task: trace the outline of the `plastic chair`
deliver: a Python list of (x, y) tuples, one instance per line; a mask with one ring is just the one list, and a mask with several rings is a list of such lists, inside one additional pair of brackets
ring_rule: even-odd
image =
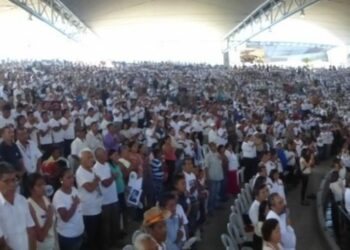
[(224, 245), (226, 250), (239, 250), (238, 245), (234, 243), (232, 239), (226, 234), (222, 234), (221, 236), (221, 240), (223, 244)]
[(238, 245), (242, 244), (243, 242), (243, 240), (236, 225), (234, 223), (230, 222), (228, 223), (227, 224), (227, 230), (229, 235), (232, 240), (236, 241)]
[(129, 244), (125, 246), (121, 249), (124, 250), (134, 250), (134, 247), (130, 244)]
[(137, 230), (133, 233), (132, 238), (132, 244), (134, 244), (137, 237), (139, 235), (144, 232), (140, 231), (142, 230)]
[(245, 167), (241, 167), (237, 172), (237, 182), (239, 186), (243, 185), (244, 183), (244, 175)]
[(245, 188), (244, 190), (242, 187), (241, 192), (241, 198), (243, 205), (245, 211), (248, 211), (250, 207), (251, 204), (249, 202), (246, 196)]
[(232, 212), (229, 219), (229, 223), (235, 224), (239, 232), (240, 237), (242, 242), (247, 242), (252, 241), (252, 236), (254, 236), (250, 233), (246, 232), (244, 223), (242, 217), (243, 216), (239, 213)]

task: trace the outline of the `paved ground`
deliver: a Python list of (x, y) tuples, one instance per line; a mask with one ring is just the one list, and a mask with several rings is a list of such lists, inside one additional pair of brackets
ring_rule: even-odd
[[(291, 213), (291, 220), (297, 236), (297, 250), (328, 250), (319, 229), (316, 210), (316, 200), (310, 202), (311, 206), (301, 206), (300, 203), (300, 185), (293, 189), (287, 194), (288, 198), (288, 203)], [(223, 233), (227, 233), (226, 224), (228, 221), (230, 210), (230, 204), (226, 204), (224, 211), (217, 211), (214, 217), (209, 220), (209, 225), (205, 227), (205, 231), (202, 237), (202, 241), (199, 245), (199, 250), (214, 250), (224, 249), (219, 236)], [(316, 194), (321, 181), (326, 173), (330, 170), (329, 163), (324, 163), (315, 169), (310, 180), (308, 191)]]
[[(297, 236), (297, 250), (330, 250), (327, 248), (319, 229), (317, 220), (316, 205), (316, 200), (312, 201), (310, 206), (300, 206), (300, 184), (299, 186), (291, 190), (287, 193), (288, 203), (291, 213), (291, 220)], [(209, 219), (202, 235), (202, 240), (198, 245), (198, 250), (219, 250), (224, 249), (219, 236), (223, 233), (227, 233), (226, 224), (227, 224), (230, 212), (230, 206), (233, 202), (231, 200), (224, 205), (224, 209), (215, 211), (215, 216)], [(316, 194), (323, 176), (330, 170), (330, 163), (324, 163), (315, 169), (310, 180), (308, 191)], [(130, 228), (137, 228), (137, 224), (132, 222), (131, 223)], [(131, 234), (125, 242), (127, 243), (131, 241)]]

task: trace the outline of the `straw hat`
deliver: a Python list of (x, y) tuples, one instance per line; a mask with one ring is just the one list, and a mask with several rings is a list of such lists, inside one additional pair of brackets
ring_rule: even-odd
[(146, 227), (159, 222), (164, 221), (170, 217), (171, 216), (171, 212), (167, 210), (163, 210), (158, 207), (152, 207), (144, 213), (144, 215), (143, 226), (147, 226)]

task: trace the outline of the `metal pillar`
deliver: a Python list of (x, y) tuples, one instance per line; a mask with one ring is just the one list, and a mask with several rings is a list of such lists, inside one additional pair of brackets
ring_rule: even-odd
[(248, 16), (239, 24), (228, 33), (224, 38), (227, 45), (225, 51), (229, 50), (243, 44), (262, 32), (269, 29), (276, 24), (282, 21), (299, 12), (304, 13), (305, 9), (319, 2), (321, 0), (267, 0), (255, 10)]
[(8, 0), (11, 2), (37, 18), (43, 22), (47, 24), (61, 33), (70, 39), (78, 42), (82, 40), (82, 36), (93, 32), (72, 12), (59, 0)]

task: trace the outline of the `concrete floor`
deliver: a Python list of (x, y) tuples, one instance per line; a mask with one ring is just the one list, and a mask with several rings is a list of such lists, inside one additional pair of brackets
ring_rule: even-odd
[[(292, 189), (287, 193), (288, 205), (291, 212), (291, 218), (292, 224), (297, 236), (297, 250), (329, 250), (326, 245), (320, 231), (317, 220), (316, 205), (316, 200), (310, 201), (311, 205), (309, 206), (300, 206), (300, 185)], [(224, 249), (224, 247), (219, 236), (223, 233), (227, 233), (226, 225), (227, 225), (230, 212), (230, 207), (233, 201), (231, 200), (224, 204), (223, 210), (217, 210), (214, 217), (209, 218), (207, 223), (204, 228), (204, 232), (198, 245), (197, 250), (219, 250)], [(328, 162), (322, 164), (315, 169), (310, 179), (308, 193), (312, 193), (316, 194), (321, 181), (325, 175), (330, 169), (330, 163)], [(135, 229), (139, 226), (134, 222), (130, 222), (129, 227), (131, 229)], [(131, 234), (127, 238), (124, 242), (128, 243), (131, 242)]]
[[(287, 193), (288, 205), (291, 212), (291, 217), (292, 225), (296, 233), (297, 239), (297, 250), (329, 250), (326, 245), (320, 231), (317, 219), (316, 206), (316, 200), (310, 201), (310, 206), (300, 206), (300, 185), (294, 188)], [(214, 217), (209, 219), (209, 223), (205, 228), (204, 234), (202, 236), (202, 240), (197, 248), (200, 250), (215, 250), (224, 249), (220, 239), (220, 235), (227, 232), (226, 226), (230, 212), (232, 201), (224, 205), (225, 209), (221, 211), (217, 211)], [(330, 169), (330, 163), (326, 162), (315, 168), (310, 180), (308, 189), (308, 193), (312, 193), (316, 194), (322, 180), (325, 175)]]

